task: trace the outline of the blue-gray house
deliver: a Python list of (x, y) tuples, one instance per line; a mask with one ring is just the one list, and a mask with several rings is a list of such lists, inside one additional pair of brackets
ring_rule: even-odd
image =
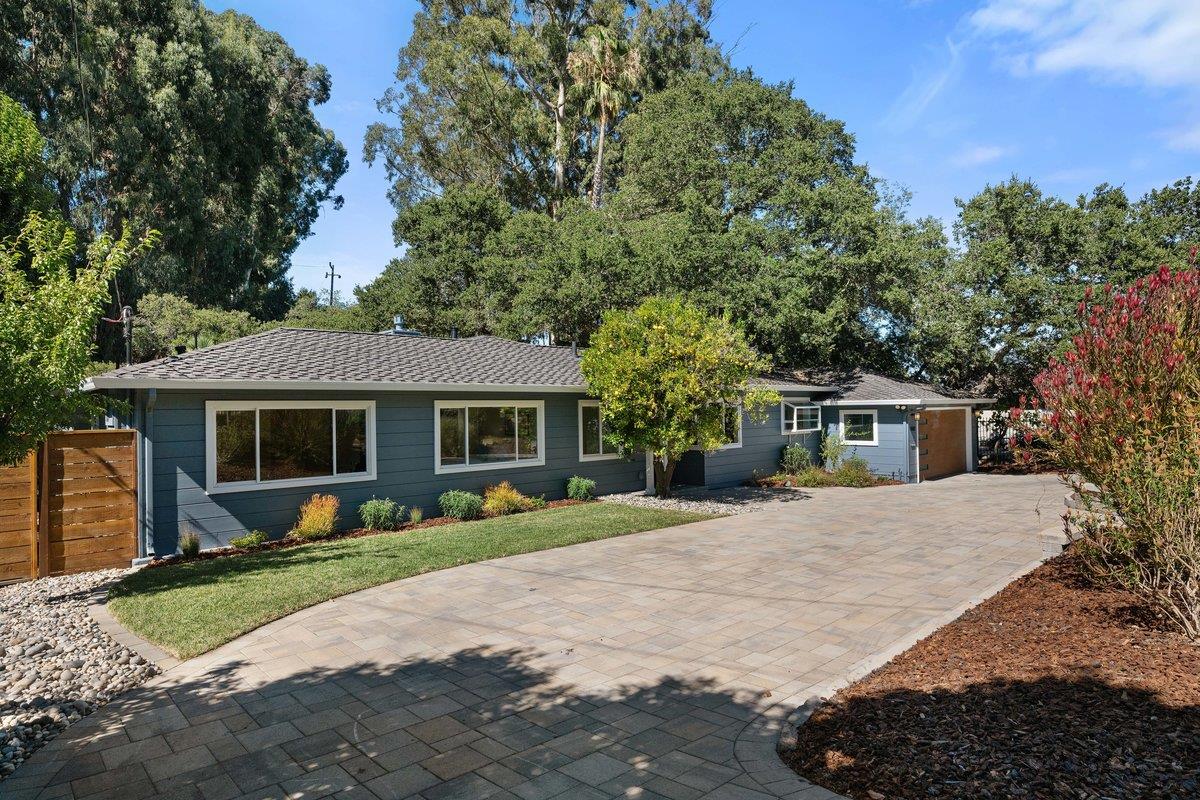
[[(253, 528), (280, 535), (293, 525), (300, 504), (315, 491), (336, 494), (348, 512), (374, 495), (437, 513), (437, 496), (452, 487), (474, 491), (506, 479), (527, 494), (561, 498), (570, 475), (595, 478), (599, 493), (638, 491), (648, 487), (646, 456), (610, 451), (605, 441), (597, 400), (589, 398), (572, 348), (540, 346), (488, 336), (459, 338), (278, 328), (210, 347), (123, 368), (92, 378), (88, 388), (126, 394), (132, 401), (139, 445), (139, 548), (143, 557), (175, 553), (180, 532), (198, 532), (205, 548), (219, 546)], [(780, 392), (783, 402), (760, 423), (731, 408), (727, 427), (731, 443), (715, 452), (689, 454), (675, 476), (682, 483), (724, 488), (776, 470), (783, 445), (802, 441), (816, 453), (822, 434), (836, 431), (880, 474), (910, 482), (974, 468), (974, 407), (988, 400), (952, 397), (928, 387), (857, 373), (819, 375), (774, 375), (760, 380)]]

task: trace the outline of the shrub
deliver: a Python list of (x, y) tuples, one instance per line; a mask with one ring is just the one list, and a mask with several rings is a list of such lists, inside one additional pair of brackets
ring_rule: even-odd
[(364, 528), (371, 530), (395, 530), (404, 513), (404, 506), (397, 504), (393, 499), (381, 499), (373, 497), (359, 506), (358, 512)]
[(487, 487), (484, 492), (483, 507), (484, 512), (492, 516), (501, 516), (530, 510), (533, 506), (531, 500), (520, 492), (507, 481), (503, 481), (498, 485)]
[(201, 544), (199, 535), (191, 531), (186, 531), (179, 538), (179, 548), (183, 557), (190, 558), (197, 556), (200, 551)]
[(548, 504), (544, 496), (528, 497), (530, 510), (538, 510), (546, 508)]
[(461, 490), (451, 490), (442, 494), (439, 499), (439, 504), (444, 515), (464, 520), (475, 519), (481, 516), (483, 511), (483, 498), (476, 494)]
[(784, 473), (791, 475), (797, 475), (812, 467), (812, 458), (811, 453), (807, 447), (801, 444), (789, 444), (783, 447), (780, 463), (781, 468)]
[(858, 487), (871, 486), (877, 482), (867, 461), (863, 458), (856, 455), (845, 459), (833, 474), (836, 484), (841, 486)]
[(816, 488), (836, 485), (835, 477), (830, 473), (816, 466), (811, 466), (795, 474), (782, 476), (793, 485), (808, 488)]
[(423, 520), (423, 508), (414, 506), (409, 511), (409, 522), (414, 525), (420, 524)]
[(840, 466), (845, 453), (849, 447), (839, 434), (833, 433), (823, 437), (820, 449), (821, 461), (829, 470), (835, 470)]
[[(1054, 358), (1034, 382), (1049, 413), (1040, 430), (1023, 429), (1013, 441), (1021, 458), (1029, 458), (1028, 447), (1042, 437), (1062, 473), (1080, 490), (1084, 481), (1095, 485), (1097, 491), (1079, 491), (1086, 509), (1093, 512), (1078, 529), (1067, 528), (1090, 570), (1100, 578), (1133, 591), (1162, 612), (1189, 638), (1200, 639), (1200, 513), (1195, 509), (1200, 495), (1200, 306), (1200, 271), (1196, 271), (1194, 247), (1191, 268), (1174, 274), (1167, 266), (1120, 292), (1107, 287), (1096, 298), (1089, 288), (1077, 308), (1080, 328), (1061, 358)], [(1026, 421), (1025, 402), (1011, 414), (1014, 421)]]
[(270, 539), (267, 534), (260, 530), (253, 530), (242, 536), (238, 537), (234, 537), (230, 539), (230, 545), (237, 548), (244, 549), (253, 549), (260, 546)]
[(574, 500), (585, 501), (593, 499), (595, 494), (596, 484), (595, 480), (580, 476), (572, 476), (567, 483), (566, 493), (568, 498)]
[(313, 540), (327, 538), (335, 532), (338, 519), (337, 512), (340, 505), (339, 499), (332, 495), (325, 495), (315, 494), (302, 505), (297, 523), (289, 535), (298, 539)]

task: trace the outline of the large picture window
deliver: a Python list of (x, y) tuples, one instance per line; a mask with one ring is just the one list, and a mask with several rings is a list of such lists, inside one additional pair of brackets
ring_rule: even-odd
[(435, 472), (439, 473), (540, 465), (545, 463), (542, 442), (544, 436), (543, 405), (542, 401), (436, 401), (435, 406)]
[(801, 401), (784, 400), (781, 404), (781, 434), (794, 434), (814, 432), (820, 430), (820, 412), (818, 406)]
[(370, 401), (211, 401), (206, 404), (207, 491), (217, 492), (369, 480), (374, 478), (374, 403)]
[(620, 458), (620, 451), (618, 447), (608, 439), (604, 429), (604, 423), (598, 400), (580, 400), (579, 405), (579, 461), (606, 460)]

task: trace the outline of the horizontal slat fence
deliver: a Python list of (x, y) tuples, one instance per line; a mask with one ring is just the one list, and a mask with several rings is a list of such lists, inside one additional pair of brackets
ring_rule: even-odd
[(34, 557), (38, 530), (37, 525), (37, 453), (30, 453), (22, 463), (9, 467), (0, 467), (0, 582), (28, 579), (36, 576)]
[(53, 575), (124, 566), (137, 556), (136, 473), (136, 443), (133, 430), (61, 431), (50, 435), (44, 446), (42, 472), (41, 536), (38, 555), (40, 575)]

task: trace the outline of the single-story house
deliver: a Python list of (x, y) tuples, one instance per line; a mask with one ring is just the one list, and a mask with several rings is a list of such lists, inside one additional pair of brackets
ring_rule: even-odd
[[(139, 445), (138, 510), (141, 557), (175, 553), (181, 532), (196, 532), (205, 548), (220, 546), (248, 530), (260, 529), (278, 537), (294, 524), (300, 504), (315, 491), (338, 495), (345, 521), (352, 524), (357, 506), (371, 497), (387, 497), (435, 516), (439, 494), (451, 488), (477, 491), (507, 478), (525, 494), (561, 498), (570, 475), (594, 478), (600, 493), (639, 491), (653, 486), (645, 454), (615, 452), (607, 444), (597, 401), (588, 396), (574, 348), (536, 345), (489, 336), (443, 338), (397, 333), (371, 333), (277, 328), (217, 345), (118, 369), (92, 378), (85, 387), (129, 398)], [(987, 399), (954, 398), (928, 387), (860, 374), (823, 376), (775, 375), (759, 379), (784, 397), (763, 422), (753, 422), (738, 409), (729, 408), (729, 444), (714, 453), (690, 453), (677, 470), (676, 482), (714, 487), (736, 486), (756, 475), (775, 473), (783, 445), (801, 441), (817, 454), (822, 432), (839, 432), (875, 472), (909, 482), (974, 468), (973, 408)]]

